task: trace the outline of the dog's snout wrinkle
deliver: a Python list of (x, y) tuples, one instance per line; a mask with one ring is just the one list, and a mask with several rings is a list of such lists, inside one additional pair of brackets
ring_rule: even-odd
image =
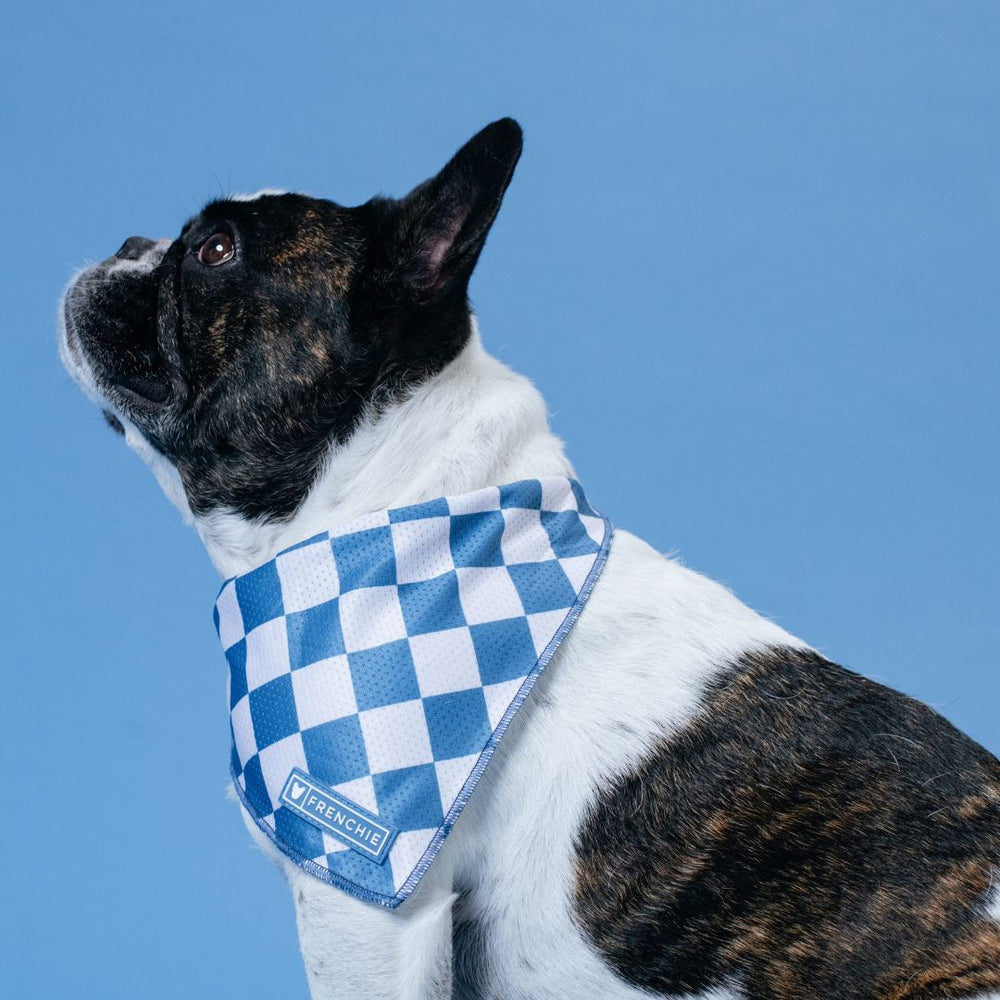
[(156, 241), (140, 236), (131, 236), (125, 240), (121, 247), (117, 250), (114, 256), (119, 259), (126, 260), (138, 260), (149, 251), (156, 247)]

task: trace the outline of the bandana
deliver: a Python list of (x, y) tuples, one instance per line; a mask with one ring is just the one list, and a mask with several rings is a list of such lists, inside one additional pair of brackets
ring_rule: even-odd
[(545, 477), (374, 513), (291, 546), (257, 569), (226, 581), (215, 604), (216, 627), (229, 664), (233, 780), (238, 795), (255, 822), (286, 856), (310, 873), (366, 901), (396, 907), (410, 895), (439, 850), (530, 689), (577, 618), (607, 558), (612, 525), (589, 505), (578, 482)]

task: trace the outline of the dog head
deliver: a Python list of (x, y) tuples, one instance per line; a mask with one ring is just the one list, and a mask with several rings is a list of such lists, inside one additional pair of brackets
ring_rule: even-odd
[(276, 193), (213, 202), (187, 223), (174, 241), (129, 237), (114, 256), (78, 275), (64, 295), (61, 353), (71, 374), (153, 465), (166, 465), (195, 515), (225, 510), (256, 520), (286, 520), (302, 502), (331, 446), (348, 440), (365, 415), (391, 403), (444, 368), (463, 348), (472, 331), (466, 288), (521, 151), (521, 129), (506, 118), (483, 129), (438, 174), (400, 200), (379, 197), (352, 208), (298, 194)]

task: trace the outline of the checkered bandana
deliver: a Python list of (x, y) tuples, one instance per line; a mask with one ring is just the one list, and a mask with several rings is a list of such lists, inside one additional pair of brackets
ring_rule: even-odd
[(216, 603), (216, 624), (229, 665), (233, 779), (239, 797), (258, 825), (290, 859), (312, 874), (364, 900), (395, 908), (412, 892), (456, 820), (518, 708), (582, 609), (606, 559), (612, 533), (611, 524), (589, 505), (578, 482), (564, 478), (530, 480), (372, 514), (294, 545), (261, 567), (225, 582)]

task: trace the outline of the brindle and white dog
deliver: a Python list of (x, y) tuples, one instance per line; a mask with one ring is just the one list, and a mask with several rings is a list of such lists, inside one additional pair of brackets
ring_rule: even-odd
[[(308, 978), (315, 998), (702, 998), (902, 1000), (1000, 997), (1000, 763), (925, 706), (842, 669), (740, 603), (728, 592), (620, 530), (592, 598), (517, 718), (415, 897), (395, 911), (361, 902), (295, 867), (249, 826), (291, 882)], [(227, 576), (247, 571), (294, 542), (365, 513), (508, 482), (572, 472), (536, 389), (484, 352), (469, 307), (466, 287), (521, 151), (521, 128), (505, 119), (481, 131), (435, 176), (401, 200), (377, 198), (357, 208), (279, 191), (211, 203), (172, 240), (129, 239), (113, 257), (78, 276), (65, 295), (62, 352), (68, 370), (151, 467), (169, 496), (198, 530), (218, 570)]]

